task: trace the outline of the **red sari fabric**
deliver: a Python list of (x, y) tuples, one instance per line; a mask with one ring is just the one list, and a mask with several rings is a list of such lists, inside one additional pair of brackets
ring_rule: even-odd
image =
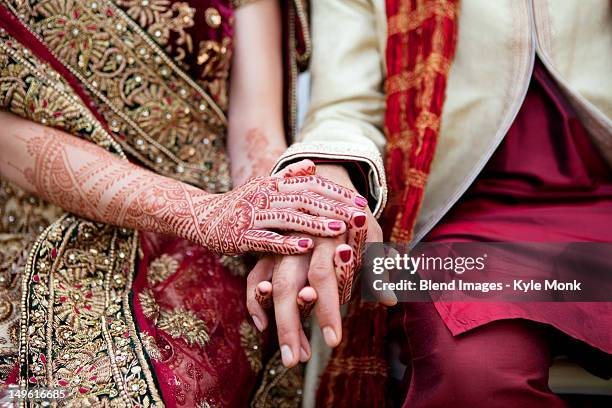
[[(547, 71), (538, 60), (527, 96), (519, 113), (503, 142), (478, 178), (458, 203), (428, 235), (425, 241), (436, 242), (480, 242), (484, 241), (533, 242), (612, 242), (612, 179), (610, 170), (599, 153), (594, 147), (575, 113)], [(520, 318), (547, 324), (574, 338), (608, 353), (612, 353), (612, 303), (520, 303), (435, 303), (436, 308), (441, 318), (454, 336), (496, 320)]]
[[(210, 406), (239, 407), (248, 406), (258, 376), (253, 367), (261, 367), (263, 340), (259, 334), (252, 326), (245, 302), (245, 278), (234, 274), (220, 263), (220, 258), (201, 247), (184, 240), (147, 233), (142, 235), (141, 246), (143, 254), (133, 288), (134, 313), (140, 330), (155, 339), (160, 358), (151, 360), (165, 404), (169, 407), (192, 407), (205, 400)], [(190, 315), (177, 314), (177, 324), (190, 324), (187, 317), (194, 316), (206, 324), (205, 330), (209, 338), (204, 345), (196, 343), (190, 345), (184, 337), (173, 337), (174, 326), (160, 327), (163, 311), (187, 311)], [(171, 273), (163, 280), (156, 279), (155, 260), (161, 257), (174, 263)], [(159, 308), (159, 313), (151, 312), (151, 295)], [(235, 393), (235, 387), (243, 391)], [(194, 335), (196, 330), (188, 327)]]

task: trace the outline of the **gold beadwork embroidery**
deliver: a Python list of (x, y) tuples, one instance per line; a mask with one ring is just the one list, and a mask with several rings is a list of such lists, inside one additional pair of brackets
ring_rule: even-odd
[(152, 261), (149, 266), (147, 274), (149, 285), (154, 286), (166, 280), (170, 276), (175, 273), (178, 268), (179, 264), (177, 260), (166, 254), (163, 254), (158, 258)]
[(20, 312), (19, 305), (22, 273), (26, 263), (27, 255), (34, 241), (34, 235), (18, 234), (0, 234), (0, 385), (4, 382), (17, 360), (18, 352), (18, 341), (16, 329), (18, 325)]
[(158, 361), (162, 359), (161, 353), (156, 343), (154, 338), (146, 332), (141, 332), (140, 337), (141, 337), (141, 341), (145, 350), (151, 359)]
[[(70, 390), (68, 397), (73, 404), (86, 403), (152, 406), (161, 403), (132, 322), (129, 306), (129, 298), (138, 237), (136, 233), (101, 224), (81, 223), (73, 216), (65, 216), (50, 226), (35, 244), (30, 254), (24, 275), (23, 308), (20, 346), (22, 373), (21, 385), (25, 388), (29, 386), (62, 387)], [(118, 280), (111, 277), (122, 274), (125, 279)]]
[[(70, 389), (67, 402), (78, 406), (85, 404), (119, 406), (131, 405), (152, 406), (160, 405), (161, 401), (134, 327), (129, 306), (129, 296), (138, 240), (137, 234), (130, 231), (83, 221), (71, 216), (65, 216), (49, 226), (37, 240), (30, 251), (23, 276), (19, 338), (20, 385), (25, 391), (30, 387), (60, 387)], [(44, 117), (36, 116), (36, 109), (20, 111), (15, 103), (20, 93), (35, 101), (38, 96), (41, 108), (45, 107), (44, 99), (69, 101), (72, 108), (67, 116), (57, 119), (57, 126), (78, 136), (91, 141), (125, 158), (119, 146), (65, 84), (58, 74), (32, 57), (28, 50), (18, 47), (18, 43), (4, 32), (0, 32), (0, 59), (3, 84), (11, 86), (11, 92), (4, 93), (3, 105), (13, 112), (41, 123)], [(137, 395), (128, 391), (128, 387), (133, 382), (146, 384), (145, 395), (139, 387)], [(19, 78), (6, 76), (6, 72), (19, 72)], [(57, 112), (57, 116), (64, 116), (65, 112)]]
[(299, 365), (290, 369), (283, 366), (280, 354), (278, 350), (266, 365), (260, 387), (257, 391), (251, 403), (251, 408), (264, 408), (268, 407), (289, 408), (293, 408), (301, 406), (302, 392), (301, 388), (303, 375), (303, 366)]
[(210, 7), (205, 10), (205, 19), (207, 24), (212, 28), (217, 28), (221, 25), (222, 19), (221, 15), (217, 9), (213, 7)]
[(240, 342), (253, 372), (258, 373), (262, 368), (262, 362), (261, 339), (257, 330), (247, 321), (243, 321), (240, 326), (239, 330), (241, 338)]
[(155, 299), (154, 295), (151, 289), (145, 288), (138, 296), (142, 309), (144, 316), (155, 323), (157, 322), (160, 312), (160, 307), (157, 303)]
[(182, 309), (170, 310), (162, 309), (158, 318), (157, 327), (166, 332), (172, 337), (176, 339), (180, 338), (186, 341), (190, 346), (196, 344), (204, 347), (210, 339), (207, 330), (208, 330), (205, 322), (196, 316), (194, 312)]
[[(169, 45), (169, 41), (171, 32), (175, 33), (178, 37), (175, 42), (177, 48), (176, 52), (178, 61), (180, 63), (188, 51), (190, 53), (194, 50), (191, 36), (186, 31), (186, 29), (194, 26), (194, 21), (195, 9), (191, 7), (185, 2), (172, 3), (168, 0), (117, 0), (117, 5), (127, 8), (126, 14), (139, 23), (142, 28), (146, 30), (157, 43), (165, 47)], [(183, 46), (187, 48), (186, 52)]]
[(231, 39), (228, 37), (224, 37), (221, 42), (213, 40), (200, 41), (197, 60), (197, 64), (202, 65), (202, 74), (203, 80), (198, 81), (215, 99), (224, 110), (228, 105), (228, 92), (227, 87), (232, 55), (231, 48)]

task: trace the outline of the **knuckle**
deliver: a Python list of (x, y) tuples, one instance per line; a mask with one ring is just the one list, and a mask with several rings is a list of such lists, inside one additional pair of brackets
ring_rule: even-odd
[(272, 281), (273, 287), (273, 291), (274, 297), (281, 297), (286, 296), (294, 289), (295, 285), (291, 280), (284, 276), (277, 277)]
[(308, 274), (309, 281), (316, 282), (320, 282), (328, 279), (331, 277), (332, 269), (327, 265), (319, 263), (313, 263), (310, 267)]

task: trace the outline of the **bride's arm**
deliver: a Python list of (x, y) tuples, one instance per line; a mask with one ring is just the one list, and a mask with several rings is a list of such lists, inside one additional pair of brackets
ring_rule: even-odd
[(352, 212), (355, 193), (315, 176), (258, 178), (226, 194), (211, 194), (185, 183), (159, 175), (123, 160), (99, 147), (58, 130), (39, 125), (8, 113), (0, 112), (0, 176), (72, 213), (94, 220), (125, 227), (176, 235), (191, 240), (216, 252), (229, 254), (253, 251), (296, 253), (309, 250), (313, 244), (310, 239), (281, 235), (265, 230), (269, 228), (291, 230), (322, 236), (334, 236), (345, 231), (344, 223), (322, 217), (315, 217), (296, 210), (308, 206), (305, 201), (309, 193), (324, 195), (328, 199), (328, 209), (316, 212), (320, 215), (343, 219), (336, 211)]
[(251, 177), (268, 175), (276, 162), (286, 148), (282, 119), (283, 99), (282, 93), (283, 79), (282, 65), (280, 13), (278, 0), (259, 0), (237, 8), (235, 14), (234, 52), (230, 80), (230, 93), (228, 147), (231, 160), (232, 179), (235, 185), (239, 185)]

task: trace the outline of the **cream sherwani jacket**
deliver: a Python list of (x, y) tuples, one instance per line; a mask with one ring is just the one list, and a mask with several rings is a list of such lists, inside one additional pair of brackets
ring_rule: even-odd
[[(536, 54), (556, 79), (574, 106), (593, 139), (608, 161), (612, 164), (612, 5), (609, 0), (461, 0), (457, 53), (450, 72), (439, 140), (414, 236), (418, 241), (431, 229), (462, 195), (482, 169), (502, 140), (521, 106), (529, 84)], [(301, 157), (328, 158), (359, 161), (367, 168), (373, 210), (377, 215), (382, 209), (387, 195), (381, 156), (386, 142), (382, 131), (385, 102), (384, 91), (386, 20), (384, 0), (311, 0), (311, 16), (313, 41), (311, 104), (299, 139), (280, 160), (278, 168)]]
[[(450, 71), (438, 145), (414, 234), (415, 240), (420, 240), (458, 200), (477, 176), (501, 142), (522, 105), (529, 84), (536, 55), (543, 61), (575, 108), (593, 140), (612, 166), (612, 2), (605, 0), (462, 0), (456, 56)], [(384, 151), (385, 141), (382, 131), (385, 102), (384, 87), (386, 32), (385, 0), (311, 0), (311, 16), (313, 40), (311, 105), (299, 139), (280, 160), (277, 169), (298, 158), (327, 158), (360, 162), (367, 172), (374, 213), (379, 214), (385, 204), (386, 188), (381, 155)], [(304, 394), (304, 406), (314, 406), (313, 395), (319, 374), (324, 366), (327, 353), (317, 353), (308, 368)]]

